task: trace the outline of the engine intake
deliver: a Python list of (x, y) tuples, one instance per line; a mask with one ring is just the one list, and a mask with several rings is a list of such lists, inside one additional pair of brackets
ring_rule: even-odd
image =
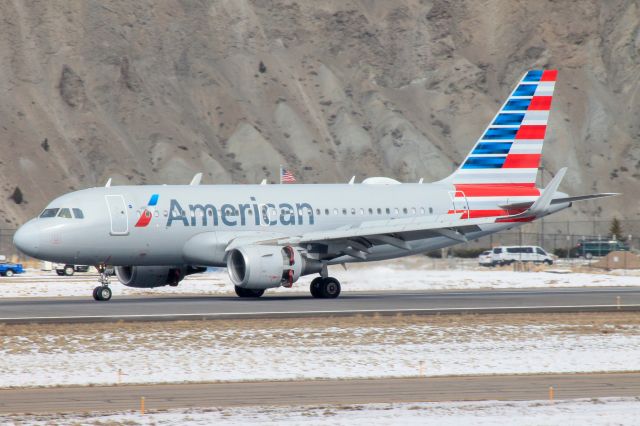
[(233, 284), (241, 288), (262, 289), (283, 286), (289, 287), (303, 275), (319, 272), (322, 266), (319, 261), (306, 258), (297, 250), (291, 247), (265, 246), (252, 245), (234, 249), (229, 252), (227, 259), (227, 267), (230, 278)]

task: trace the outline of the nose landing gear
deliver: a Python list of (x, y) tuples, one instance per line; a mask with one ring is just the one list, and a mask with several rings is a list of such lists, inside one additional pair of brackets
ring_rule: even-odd
[(99, 281), (100, 285), (94, 288), (93, 292), (93, 296), (94, 300), (99, 301), (106, 301), (110, 300), (112, 296), (112, 292), (109, 286), (109, 276), (106, 271), (106, 265), (98, 265), (97, 269), (100, 274)]

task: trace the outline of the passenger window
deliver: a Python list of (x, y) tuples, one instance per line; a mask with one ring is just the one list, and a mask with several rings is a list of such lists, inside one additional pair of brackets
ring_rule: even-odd
[(316, 209), (316, 213), (318, 216), (321, 215), (321, 210), (320, 209)]
[(494, 248), (493, 251), (494, 254), (500, 254), (501, 252), (501, 248)]
[(351, 214), (354, 215), (356, 214), (356, 209), (354, 208), (351, 209)]
[(46, 209), (41, 213), (40, 218), (48, 218), (55, 217), (57, 214), (59, 210), (58, 208), (49, 208), (51, 209)]
[(347, 210), (348, 209), (344, 208), (342, 210), (343, 215), (346, 215), (347, 214)]
[(420, 209), (420, 214), (423, 215), (425, 214), (425, 210), (422, 206)]
[(59, 211), (58, 216), (58, 217), (65, 218), (72, 218), (71, 211), (67, 208), (63, 208)]
[(72, 210), (73, 210), (74, 217), (78, 219), (84, 219), (84, 215), (81, 209), (77, 208), (73, 208)]
[(386, 214), (390, 214), (390, 208), (386, 208)]
[(364, 215), (364, 209), (361, 208), (360, 211), (360, 215)]
[(369, 208), (368, 211), (370, 215), (373, 215), (373, 209), (371, 208)]
[(325, 215), (329, 216), (328, 215), (330, 214), (330, 210), (329, 209), (325, 209)]
[(433, 212), (433, 208), (431, 207), (429, 207), (429, 213), (432, 214)]
[(541, 255), (546, 255), (546, 253), (542, 249), (538, 247), (537, 249), (536, 247), (536, 252)]
[(412, 215), (416, 215), (416, 208), (412, 208), (411, 211)]
[(338, 209), (334, 209), (333, 212), (334, 215), (338, 215)]
[(400, 209), (396, 208), (394, 210), (395, 215), (398, 215), (399, 214), (399, 210)]
[(382, 214), (382, 210), (381, 208), (377, 208), (377, 214), (380, 215)]
[(405, 215), (408, 214), (408, 210), (405, 206), (405, 208), (403, 208), (403, 212)]

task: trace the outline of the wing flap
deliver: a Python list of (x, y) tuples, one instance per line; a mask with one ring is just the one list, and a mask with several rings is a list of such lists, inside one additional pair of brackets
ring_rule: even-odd
[[(449, 215), (440, 215), (435, 217), (406, 219), (395, 219), (383, 221), (370, 221), (354, 226), (322, 231), (313, 231), (297, 236), (261, 240), (258, 244), (274, 244), (283, 245), (312, 243), (360, 237), (367, 237), (377, 239), (381, 236), (387, 236), (407, 232), (433, 230), (442, 235), (463, 242), (464, 236), (454, 228), (495, 223), (496, 219), (505, 217), (490, 217), (467, 219), (454, 218)], [(398, 245), (403, 245), (398, 241), (393, 241)]]

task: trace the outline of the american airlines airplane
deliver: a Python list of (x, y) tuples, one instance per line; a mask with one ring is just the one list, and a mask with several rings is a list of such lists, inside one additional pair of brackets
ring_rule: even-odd
[(570, 207), (572, 202), (614, 195), (606, 193), (572, 197), (557, 191), (567, 168), (560, 170), (546, 188), (538, 189), (535, 185), (557, 72), (553, 70), (533, 70), (526, 73), (458, 169), (445, 179), (432, 183), (401, 183), (390, 178), (370, 177), (359, 184), (267, 185), (200, 185), (200, 173), (189, 185), (133, 186), (106, 186), (72, 192), (53, 200), (39, 215), (22, 226), (14, 235), (14, 244), (25, 254), (40, 259), (66, 263), (96, 265), (100, 273), (100, 284), (93, 292), (94, 300), (105, 301), (111, 298), (108, 272), (112, 266), (120, 283), (132, 287), (176, 286), (187, 275), (202, 272), (209, 266), (226, 266), (238, 297), (261, 297), (267, 288), (292, 286), (302, 275), (319, 274), (310, 284), (311, 296), (318, 298), (337, 298), (341, 290), (340, 282), (328, 274), (329, 266), (353, 262), (376, 261), (411, 255), (449, 246), (518, 226)]

